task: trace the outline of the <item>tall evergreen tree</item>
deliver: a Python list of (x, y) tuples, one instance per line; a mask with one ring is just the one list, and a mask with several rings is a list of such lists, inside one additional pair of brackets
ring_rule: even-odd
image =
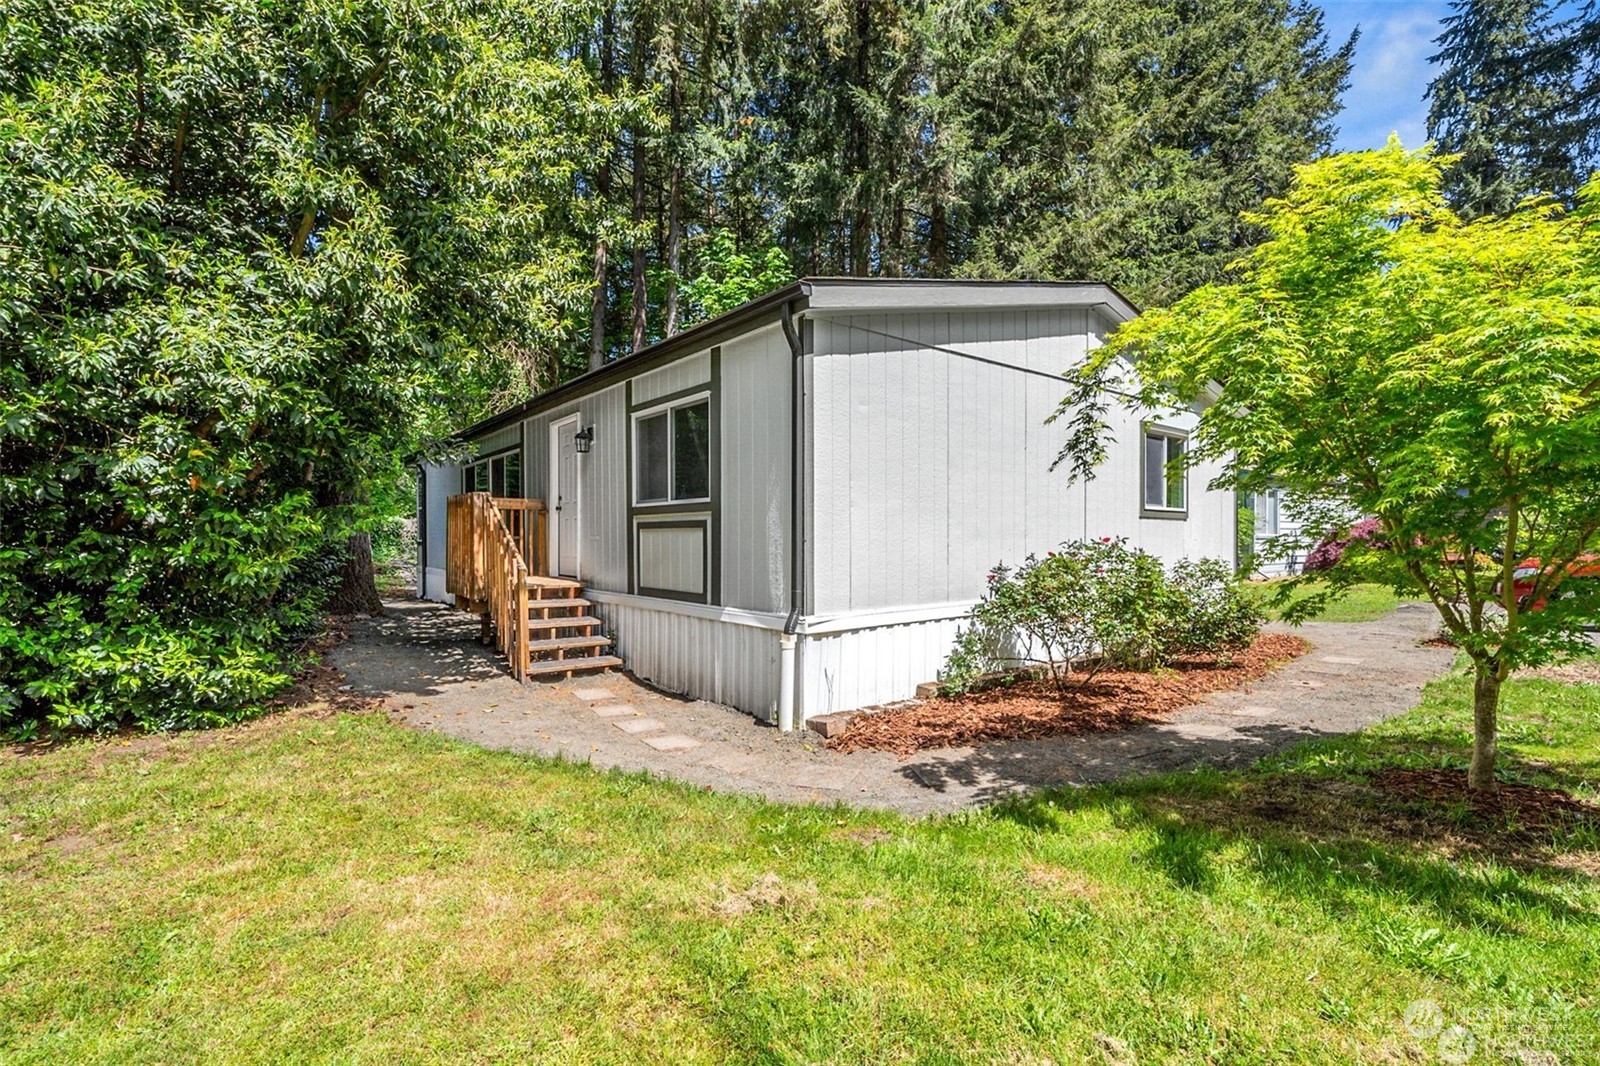
[[(1431, 59), (1444, 69), (1428, 88), (1428, 133), (1442, 151), (1462, 156), (1448, 177), (1447, 191), (1455, 208), (1466, 217), (1508, 213), (1526, 196), (1543, 193), (1570, 202), (1583, 182), (1583, 163), (1592, 133), (1586, 129), (1579, 89), (1581, 52), (1556, 23), (1551, 0), (1455, 0), (1443, 33), (1435, 40), (1442, 50)], [(1576, 32), (1579, 39), (1590, 32), (1580, 26)]]

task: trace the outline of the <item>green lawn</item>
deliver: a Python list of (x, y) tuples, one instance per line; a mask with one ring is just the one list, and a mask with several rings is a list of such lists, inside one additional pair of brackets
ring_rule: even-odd
[[(1314, 620), (1328, 622), (1363, 622), (1375, 620), (1391, 612), (1403, 601), (1386, 585), (1366, 583), (1353, 586), (1345, 596), (1332, 603)], [(1270, 600), (1280, 582), (1260, 581), (1251, 584), (1251, 588), (1257, 591), (1272, 617), (1278, 617), (1278, 612), (1271, 607)], [(1311, 595), (1315, 589), (1308, 587), (1296, 591), (1292, 599), (1297, 602)], [(1421, 597), (1406, 597), (1407, 601)]]
[[(791, 808), (475, 748), (398, 728), (380, 716), (280, 717), (209, 735), (77, 745), (33, 757), (0, 757), (0, 1060), (6, 1063), (303, 1062), (563, 1062), (1300, 1063), (1435, 1061), (1433, 1044), (1407, 1036), (1401, 1014), (1416, 999), (1534, 1026), (1533, 1043), (1569, 1062), (1595, 1061), (1600, 960), (1600, 841), (1594, 828), (1544, 835), (1480, 823), (1460, 810), (1394, 806), (1362, 776), (1384, 759), (1418, 766), (1465, 765), (1467, 687), (1459, 675), (1431, 686), (1422, 709), (1365, 737), (1312, 745), (1247, 773), (1196, 773), (1041, 797), (994, 811), (921, 822), (839, 808)], [(1593, 798), (1600, 778), (1600, 686), (1514, 680), (1508, 693), (1507, 770)]]

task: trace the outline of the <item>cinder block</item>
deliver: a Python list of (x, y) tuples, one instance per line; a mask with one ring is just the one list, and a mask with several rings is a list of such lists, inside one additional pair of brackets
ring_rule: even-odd
[(818, 733), (825, 739), (830, 739), (842, 733), (854, 715), (846, 712), (837, 712), (830, 714), (815, 716), (807, 719), (806, 724), (810, 729)]

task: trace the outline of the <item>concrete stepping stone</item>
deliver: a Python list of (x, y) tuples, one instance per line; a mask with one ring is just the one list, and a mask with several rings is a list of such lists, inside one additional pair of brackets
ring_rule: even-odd
[(573, 694), (578, 699), (590, 702), (608, 700), (615, 698), (611, 691), (601, 688), (590, 687), (575, 690)]
[(1194, 739), (1242, 740), (1246, 739), (1234, 726), (1220, 723), (1191, 722), (1193, 723), (1174, 723), (1157, 727), (1160, 731), (1169, 733), (1182, 737)]
[(1320, 657), (1320, 661), (1325, 663), (1345, 665), (1360, 665), (1366, 661), (1363, 658), (1357, 657), (1338, 656), (1330, 655)]
[(701, 764), (725, 773), (738, 775), (747, 773), (758, 766), (761, 761), (754, 756), (737, 752), (723, 752), (703, 760)]
[(849, 787), (855, 776), (855, 772), (842, 769), (824, 768), (813, 768), (799, 771), (792, 776), (791, 781), (795, 786), (803, 789), (837, 791), (842, 791)]
[(611, 723), (618, 729), (629, 734), (638, 734), (660, 730), (665, 728), (661, 722), (648, 718), (634, 718), (630, 719), (620, 719)]
[(595, 705), (590, 707), (596, 715), (605, 718), (614, 718), (639, 715), (638, 711), (632, 704), (607, 704), (605, 705)]
[(700, 746), (703, 742), (695, 738), (680, 734), (670, 734), (665, 736), (641, 738), (645, 744), (659, 751), (668, 752), (686, 751)]

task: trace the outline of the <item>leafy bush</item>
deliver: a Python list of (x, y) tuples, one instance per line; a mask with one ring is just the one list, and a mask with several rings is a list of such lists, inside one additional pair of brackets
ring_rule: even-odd
[(940, 678), (946, 692), (966, 691), (985, 675), (1020, 662), (1044, 663), (1058, 685), (1074, 677), (1074, 664), (1092, 660), (1084, 681), (1108, 663), (1126, 669), (1154, 669), (1185, 653), (1225, 656), (1251, 643), (1265, 618), (1260, 607), (1219, 560), (1180, 561), (1168, 572), (1156, 557), (1119, 539), (1068, 542), (1042, 558), (1030, 555), (1015, 571), (1001, 564), (989, 574), (985, 595), (973, 608), (969, 626), (960, 633)]
[(1216, 559), (1184, 560), (1175, 563), (1168, 577), (1168, 592), (1171, 604), (1160, 644), (1167, 656), (1190, 654), (1214, 655), (1225, 660), (1231, 653), (1249, 646), (1265, 620), (1265, 613), (1258, 599), (1250, 595), (1222, 561)]
[(0, 732), (207, 725), (247, 714), (283, 682), (351, 543), (380, 509), (372, 497), (442, 420), (459, 423), (498, 382), (489, 354), (511, 344), (532, 347), (561, 333), (550, 321), (588, 291), (583, 257), (550, 234), (548, 219), (572, 185), (572, 163), (589, 157), (589, 74), (541, 44), (544, 13), (514, 5), (427, 5), (412, 0), (311, 8), (272, 4), (216, 5), (16, 0), (0, 27)]
[(1327, 572), (1339, 565), (1347, 551), (1354, 545), (1374, 550), (1381, 550), (1386, 546), (1380, 536), (1381, 528), (1377, 518), (1364, 518), (1352, 525), (1348, 530), (1331, 533), (1309, 553), (1303, 567), (1304, 572)]

